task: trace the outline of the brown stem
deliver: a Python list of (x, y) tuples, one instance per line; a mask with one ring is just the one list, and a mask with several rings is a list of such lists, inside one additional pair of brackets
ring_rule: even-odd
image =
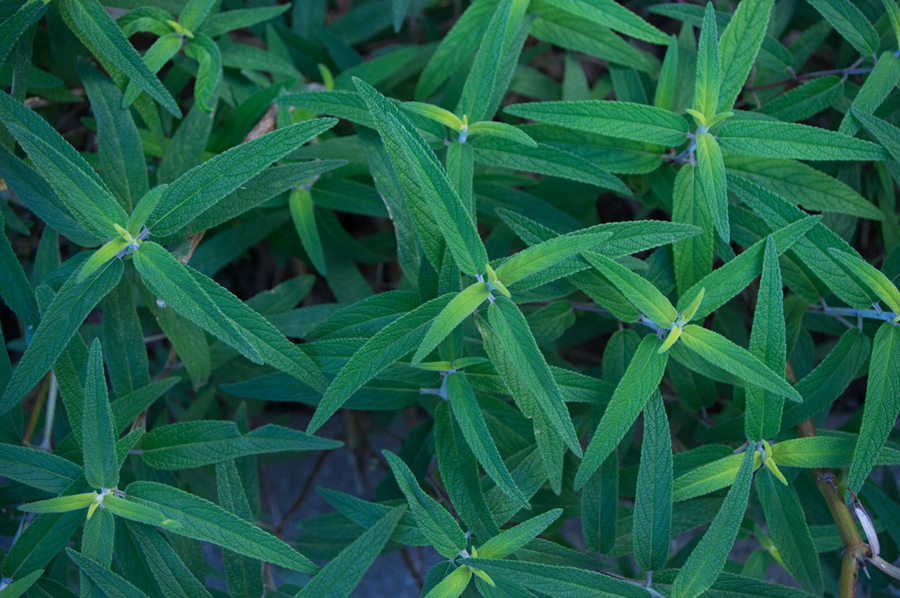
[(301, 506), (308, 494), (318, 473), (322, 466), (326, 457), (329, 455), (329, 451), (323, 451), (320, 455), (315, 463), (311, 472), (301, 492), (293, 504), (284, 515), (275, 530), (275, 535), (280, 538), (287, 524), (291, 518)]

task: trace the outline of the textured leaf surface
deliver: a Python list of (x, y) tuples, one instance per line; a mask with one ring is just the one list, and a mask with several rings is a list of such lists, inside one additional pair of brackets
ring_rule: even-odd
[(669, 551), (673, 497), (672, 443), (667, 416), (660, 392), (655, 392), (644, 407), (644, 434), (641, 444), (641, 455), (635, 500), (633, 537), (635, 557), (639, 567), (645, 571), (665, 569)]
[(811, 160), (888, 160), (887, 152), (875, 144), (835, 132), (795, 123), (782, 123), (771, 121), (732, 120), (724, 124), (717, 133), (718, 142), (724, 152), (746, 156)]

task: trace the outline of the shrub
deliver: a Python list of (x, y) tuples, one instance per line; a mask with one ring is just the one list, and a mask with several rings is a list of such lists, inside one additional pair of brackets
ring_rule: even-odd
[[(861, 566), (869, 595), (894, 595), (900, 543), (900, 488), (885, 466), (900, 464), (893, 428), (900, 410), (900, 237), (895, 192), (899, 171), (900, 8), (893, 2), (743, 0), (736, 7), (587, 0), (476, 0), (470, 5), (371, 0), (327, 13), (324, 0), (290, 4), (160, 0), (103, 6), (95, 0), (10, 0), (0, 25), (0, 170), (3, 192), (0, 292), (8, 351), (0, 362), (0, 507), (9, 549), (0, 565), (0, 597), (212, 598), (222, 578), (230, 595), (346, 598), (382, 553), (429, 545), (441, 557), (419, 584), (424, 597), (854, 596)], [(385, 479), (365, 498), (317, 487), (335, 511), (289, 524), (326, 456), (346, 443)], [(259, 481), (259, 463), (289, 467), (310, 465), (310, 481), (286, 514)], [(325, 424), (341, 412), (346, 427)]]

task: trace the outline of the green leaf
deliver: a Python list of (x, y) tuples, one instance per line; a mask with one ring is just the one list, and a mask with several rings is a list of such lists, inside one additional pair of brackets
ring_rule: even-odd
[(97, 561), (67, 547), (65, 552), (91, 580), (102, 590), (103, 594), (111, 598), (148, 598), (146, 594), (124, 579)]
[(170, 113), (178, 119), (182, 116), (177, 104), (170, 94), (144, 63), (138, 53), (128, 41), (113, 19), (97, 0), (66, 0), (62, 5), (63, 15), (69, 25), (83, 38), (90, 40), (91, 45), (112, 65), (121, 71), (129, 81), (133, 82)]
[[(682, 475), (675, 479), (674, 486), (673, 501), (679, 502), (705, 495), (730, 486), (734, 483), (744, 458), (741, 454), (734, 454), (705, 464)], [(753, 467), (755, 471), (762, 463), (761, 457), (757, 451)]]
[(20, 505), (19, 510), (32, 513), (64, 513), (75, 510), (85, 509), (95, 502), (97, 496), (97, 492), (92, 492), (68, 496), (62, 496), (45, 500)]
[(794, 204), (802, 206), (808, 210), (839, 213), (878, 220), (884, 219), (884, 215), (875, 206), (846, 184), (818, 170), (804, 164), (790, 160), (737, 156), (725, 156), (725, 165), (727, 173), (747, 179), (780, 195)]
[(103, 240), (118, 236), (113, 224), (124, 224), (127, 219), (126, 213), (98, 176), (71, 145), (67, 142), (41, 117), (5, 93), (0, 93), (0, 118), (26, 151), (38, 170), (54, 188), (66, 206), (83, 226)]
[(465, 566), (460, 566), (444, 578), (425, 595), (425, 598), (458, 598), (466, 589), (472, 576), (472, 570)]
[(126, 490), (128, 500), (157, 509), (181, 526), (176, 531), (180, 535), (222, 546), (245, 556), (272, 563), (292, 570), (312, 574), (318, 569), (314, 564), (279, 539), (237, 516), (202, 498), (160, 483), (139, 481), (131, 483)]
[(801, 395), (785, 380), (783, 375), (776, 374), (762, 362), (747, 351), (716, 333), (692, 324), (686, 325), (681, 338), (686, 346), (710, 363), (731, 373), (743, 380), (790, 399), (798, 402), (802, 401)]
[(0, 598), (18, 598), (30, 588), (44, 573), (44, 569), (39, 569), (17, 580), (8, 583), (0, 592)]
[(864, 260), (856, 252), (850, 253), (833, 248), (829, 252), (837, 258), (859, 278), (865, 282), (871, 289), (894, 313), (900, 316), (900, 292), (894, 284), (880, 271)]
[(502, 122), (483, 121), (468, 125), (468, 137), (482, 135), (500, 138), (515, 142), (532, 148), (537, 147), (537, 143), (523, 130)]
[(218, 91), (222, 79), (223, 69), (223, 59), (218, 44), (205, 34), (197, 32), (193, 41), (184, 46), (185, 55), (197, 61), (199, 66), (194, 88), (194, 96), (200, 109), (206, 112), (211, 112), (215, 109)]
[(737, 477), (720, 510), (698, 545), (694, 549), (673, 583), (672, 594), (674, 598), (694, 598), (700, 595), (713, 584), (724, 566), (735, 540), (746, 509), (753, 475), (755, 451), (751, 449), (745, 452)]
[(181, 27), (192, 32), (198, 28), (206, 19), (215, 3), (213, 0), (189, 0), (184, 6), (179, 14), (178, 23)]
[(504, 286), (510, 286), (523, 279), (548, 268), (560, 262), (590, 249), (598, 248), (614, 234), (610, 231), (585, 229), (555, 237), (531, 246), (524, 250), (515, 254), (505, 261), (496, 269), (496, 277)]
[(825, 110), (833, 105), (844, 96), (844, 81), (839, 77), (835, 75), (820, 77), (807, 82), (767, 102), (762, 106), (761, 111), (766, 114), (784, 122), (796, 122), (803, 121)]
[(4, 63), (20, 37), (26, 30), (39, 20), (45, 12), (48, 3), (33, 0), (29, 2), (24, 2), (15, 7), (14, 13), (10, 17), (6, 12), (6, 18), (0, 31), (0, 64)]
[(80, 283), (84, 281), (106, 263), (117, 257), (120, 251), (124, 250), (129, 246), (129, 242), (125, 239), (120, 237), (112, 239), (95, 251), (79, 270), (76, 277), (76, 281)]
[(558, 519), (563, 512), (563, 509), (552, 509), (547, 512), (522, 522), (509, 529), (503, 531), (480, 546), (479, 551), (479, 558), (488, 559), (503, 559), (522, 548), (540, 534), (548, 526)]
[(800, 124), (769, 121), (731, 120), (723, 125), (719, 130), (716, 137), (720, 146), (724, 152), (738, 155), (768, 158), (780, 158), (810, 160), (862, 161), (867, 160), (888, 160), (888, 154), (880, 147), (870, 142), (858, 139), (836, 132)]
[(718, 96), (717, 112), (727, 112), (733, 107), (751, 70), (764, 39), (773, 5), (773, 0), (745, 0), (738, 5), (719, 41), (718, 48), (722, 81)]
[(577, 130), (636, 141), (675, 147), (681, 145), (687, 140), (688, 124), (685, 119), (665, 109), (630, 102), (590, 100), (588, 101), (540, 102), (510, 105), (504, 109), (506, 113), (531, 120)]
[(862, 421), (860, 428), (860, 440), (856, 446), (848, 477), (847, 486), (849, 490), (859, 492), (877, 458), (900, 411), (900, 382), (896, 374), (900, 365), (900, 326), (889, 323), (883, 323), (877, 332), (873, 344)]
[(584, 252), (583, 256), (618, 288), (639, 310), (660, 327), (666, 329), (670, 328), (679, 314), (666, 297), (651, 283), (639, 275), (632, 272), (622, 265), (603, 255), (592, 252)]
[(891, 51), (885, 51), (878, 58), (877, 62), (851, 104), (851, 109), (847, 111), (837, 131), (847, 135), (855, 135), (863, 124), (860, 118), (859, 113), (870, 115), (885, 101), (900, 79), (900, 59)]
[(0, 467), (4, 472), (4, 477), (53, 494), (60, 494), (81, 475), (82, 471), (80, 467), (68, 460), (35, 448), (22, 447), (4, 443), (0, 445)]
[(824, 17), (828, 20), (838, 33), (845, 39), (862, 55), (869, 56), (877, 52), (879, 45), (879, 36), (875, 29), (862, 12), (852, 3), (848, 0), (811, 0), (810, 4)]
[(79, 61), (78, 66), (80, 75), (91, 103), (91, 109), (97, 121), (98, 150), (102, 176), (112, 192), (127, 211), (131, 210), (148, 191), (148, 177), (139, 135), (130, 112), (122, 107), (122, 94), (113, 82), (104, 76), (95, 68), (85, 61)]
[(105, 295), (117, 285), (123, 273), (123, 266), (121, 260), (112, 260), (82, 283), (77, 282), (77, 274), (68, 278), (42, 316), (41, 323), (35, 332), (29, 345), (13, 373), (0, 402), (0, 415), (7, 412), (20, 402), (31, 389), (52, 367), (69, 342), (74, 337), (84, 320)]
[[(762, 271), (750, 339), (750, 352), (774, 372), (784, 371), (786, 364), (786, 328), (784, 316), (783, 297), (781, 272), (778, 264), (776, 246), (773, 237), (769, 236), (766, 240)], [(746, 407), (745, 432), (749, 441), (754, 442), (773, 437), (780, 431), (783, 406), (783, 397), (775, 393), (771, 393), (751, 384), (746, 387)]]
[(296, 598), (346, 598), (359, 582), (381, 552), (406, 510), (406, 505), (400, 505), (391, 510), (333, 559), (308, 583), (296, 594)]
[(487, 254), (472, 220), (436, 157), (406, 117), (387, 99), (361, 80), (354, 79), (354, 83), (366, 102), (375, 119), (377, 127), (405, 193), (408, 202), (413, 201), (408, 190), (413, 185), (417, 186), (422, 200), (431, 211), (460, 269), (470, 275), (483, 274), (487, 259)]
[(431, 325), (453, 298), (453, 294), (448, 293), (414, 309), (383, 328), (373, 336), (357, 351), (340, 371), (325, 393), (308, 428), (308, 433), (313, 433), (351, 397), (360, 387), (390, 365), (419, 346)]
[(703, 231), (699, 235), (673, 243), (674, 271), (676, 283), (680, 296), (712, 272), (713, 254), (713, 224), (710, 209), (711, 202), (707, 199), (703, 187), (700, 183), (696, 165), (688, 164), (681, 168), (675, 180), (673, 194), (673, 209), (672, 218), (674, 222), (697, 226)]
[(622, 34), (656, 44), (665, 45), (669, 41), (667, 35), (623, 6), (611, 0), (548, 0), (550, 4), (579, 17), (609, 28)]
[(97, 489), (113, 489), (118, 485), (119, 477), (115, 447), (117, 438), (113, 417), (108, 398), (107, 384), (103, 366), (102, 350), (99, 339), (94, 339), (90, 351), (85, 388), (84, 412), (82, 422), (82, 447), (84, 459), (84, 473), (88, 484)]
[(142, 458), (146, 464), (157, 469), (187, 469), (251, 455), (289, 451), (304, 451), (327, 450), (343, 446), (340, 442), (308, 435), (299, 431), (271, 424), (260, 427), (247, 434), (241, 435), (233, 422), (223, 421), (186, 421), (156, 428), (144, 437), (142, 444)]
[(486, 165), (530, 172), (563, 178), (589, 184), (608, 189), (627, 195), (632, 193), (621, 180), (593, 163), (570, 152), (547, 144), (540, 144), (535, 148), (511, 140), (495, 137), (479, 137), (472, 141), (476, 161)]
[(0, 295), (5, 303), (22, 321), (26, 329), (25, 339), (29, 342), (40, 321), (38, 306), (23, 268), (10, 243), (9, 238), (5, 235), (4, 218), (0, 213), (0, 228), (4, 231), (0, 236), (0, 264), (5, 274), (0, 280)]
[[(257, 596), (264, 592), (261, 563), (257, 560), (248, 558), (225, 549), (222, 554), (226, 582), (229, 592), (236, 596)], [(223, 508), (247, 521), (252, 522), (254, 518), (240, 474), (234, 460), (227, 460), (216, 463), (216, 481), (218, 502)]]
[[(164, 65), (181, 50), (182, 42), (182, 36), (173, 31), (162, 35), (154, 41), (154, 42), (144, 54), (143, 59), (144, 63), (150, 71), (154, 75), (161, 70)], [(126, 88), (123, 99), (123, 104), (126, 108), (131, 105), (141, 93), (141, 89), (135, 82), (129, 82)]]
[(115, 516), (148, 525), (163, 527), (176, 532), (180, 529), (178, 524), (164, 515), (160, 510), (147, 505), (140, 504), (114, 495), (105, 495), (103, 501), (103, 507)]
[(790, 485), (786, 486), (778, 481), (772, 473), (766, 469), (758, 474), (756, 480), (756, 490), (765, 515), (768, 531), (788, 572), (809, 592), (819, 595), (823, 593), (825, 588), (818, 556), (797, 491)]
[(678, 41), (676, 36), (672, 35), (668, 42), (668, 46), (661, 69), (654, 98), (654, 106), (666, 110), (672, 110), (675, 99), (679, 66), (679, 54)]
[(641, 453), (633, 517), (635, 522), (633, 531), (634, 553), (638, 565), (644, 572), (665, 569), (669, 551), (673, 497), (672, 441), (667, 417), (661, 394), (655, 391), (644, 408), (644, 433), (641, 444)]
[(531, 509), (528, 501), (513, 479), (496, 446), (485, 421), (479, 403), (464, 373), (447, 374), (446, 383), (447, 400), (450, 404), (451, 411), (474, 455), (490, 477), (505, 494), (520, 504), (523, 509)]
[(495, 559), (470, 558), (459, 561), (463, 564), (482, 570), (495, 579), (508, 581), (516, 585), (550, 596), (577, 596), (587, 598), (643, 598), (647, 596), (647, 591), (637, 585), (626, 582), (598, 572), (572, 567), (563, 567), (531, 562)]
[(658, 353), (663, 341), (651, 335), (642, 340), (606, 408), (589, 444), (575, 478), (574, 486), (577, 491), (584, 487), (591, 475), (617, 446), (657, 390), (663, 375), (668, 358), (668, 352)]
[[(772, 446), (771, 455), (776, 464), (791, 467), (813, 468), (828, 467), (840, 468), (851, 465), (859, 437), (857, 435), (838, 432), (829, 432), (830, 436), (822, 436), (807, 438), (799, 438), (783, 441)], [(882, 447), (877, 453), (873, 463), (880, 465), (892, 465), (900, 459), (900, 451), (889, 447)]]
[(419, 102), (404, 102), (401, 106), (402, 109), (435, 121), (440, 123), (458, 132), (463, 129), (463, 122), (453, 113), (440, 107), (425, 103)]
[(272, 163), (312, 138), (328, 130), (338, 122), (334, 119), (315, 119), (277, 130), (242, 144), (220, 154), (187, 172), (167, 187), (146, 225), (153, 235), (164, 237), (176, 233), (192, 220), (207, 210)]
[(451, 559), (458, 557), (461, 552), (465, 550), (467, 543), (465, 535), (449, 512), (421, 489), (409, 467), (396, 455), (386, 449), (382, 451), (400, 488), (407, 500), (409, 507), (421, 530), (440, 554), (446, 558)]
[(312, 197), (309, 191), (305, 189), (298, 189), (291, 192), (289, 199), (290, 212), (296, 230), (305, 250), (313, 265), (320, 274), (327, 277), (327, 271), (324, 254), (315, 218)]
[(897, 127), (877, 117), (867, 113), (857, 108), (853, 108), (852, 112), (859, 120), (863, 125), (887, 151), (894, 160), (897, 160), (900, 155), (900, 141), (898, 141), (898, 136), (900, 132)]
[(715, 11), (711, 2), (707, 2), (700, 37), (697, 58), (696, 78), (693, 105), (693, 109), (701, 115), (708, 123), (717, 113), (717, 108), (719, 101), (721, 81), (718, 41), (718, 34), (715, 19)]
[(282, 14), (290, 9), (289, 5), (265, 6), (264, 7), (230, 10), (216, 14), (209, 15), (202, 23), (197, 30), (212, 38), (218, 37), (225, 33), (238, 29), (247, 28), (257, 24), (264, 23)]
[(459, 293), (443, 308), (429, 328), (411, 361), (413, 365), (417, 364), (430, 354), (456, 327), (486, 300), (491, 293), (485, 282), (477, 282)]
[(715, 138), (710, 133), (703, 133), (696, 136), (696, 146), (697, 166), (696, 175), (705, 197), (709, 205), (708, 209), (715, 229), (721, 238), (726, 243), (730, 241), (730, 229), (728, 217), (728, 207), (726, 177), (724, 163), (721, 150)]
[(549, 427), (562, 437), (563, 442), (579, 457), (582, 453), (570, 416), (560, 395), (559, 390), (547, 364), (537, 345), (525, 319), (518, 307), (510, 300), (502, 296), (495, 299), (488, 311), (490, 325), (496, 333), (501, 345), (519, 369), (523, 379), (532, 393)]

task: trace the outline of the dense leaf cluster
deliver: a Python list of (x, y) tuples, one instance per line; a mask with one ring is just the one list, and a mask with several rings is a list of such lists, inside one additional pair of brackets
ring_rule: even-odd
[[(231, 0), (5, 0), (0, 3), (0, 287), (6, 350), (0, 354), (0, 446), (1, 598), (210, 598), (226, 595), (206, 578), (219, 577), (232, 597), (347, 598), (382, 553), (429, 546), (441, 557), (419, 584), (424, 598), (854, 596), (862, 566), (869, 596), (895, 596), (900, 552), (900, 488), (887, 467), (900, 465), (894, 428), (900, 409), (900, 231), (895, 193), (900, 173), (900, 9), (893, 0), (743, 0), (733, 5), (565, 0), (475, 0), (468, 5), (402, 0), (268, 2)], [(398, 438), (401, 446), (366, 456), (385, 476), (369, 500), (317, 487), (334, 511), (286, 527), (261, 496), (258, 464), (265, 459), (309, 460), (363, 437)], [(253, 264), (271, 284), (247, 294), (240, 263), (255, 247), (268, 257)], [(841, 407), (864, 395), (863, 406), (848, 418)], [(348, 433), (326, 423), (344, 413)], [(222, 548), (209, 562), (202, 542)], [(742, 538), (750, 554), (731, 551)]]

